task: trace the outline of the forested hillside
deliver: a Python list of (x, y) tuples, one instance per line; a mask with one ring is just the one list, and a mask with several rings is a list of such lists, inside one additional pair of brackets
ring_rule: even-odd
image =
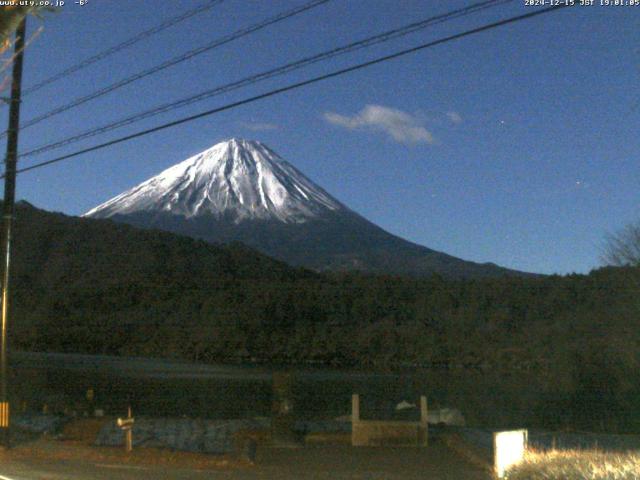
[(435, 277), (423, 280), (354, 274), (319, 274), (287, 266), (239, 245), (220, 247), (171, 234), (134, 228), (104, 220), (81, 219), (46, 212), (24, 205), (18, 211), (14, 266), (14, 315), (10, 330), (14, 349), (174, 357), (204, 362), (320, 363), (330, 365), (384, 368), (421, 365), (449, 368), (500, 369), (548, 378), (557, 388), (606, 399), (637, 389), (640, 343), (640, 269), (606, 268), (584, 275), (456, 281)]
[(212, 361), (254, 358), (259, 360), (295, 362), (316, 361), (351, 364), (388, 364), (409, 363), (477, 366), (496, 363), (522, 366), (554, 362), (572, 350), (581, 351), (584, 343), (615, 349), (634, 339), (640, 325), (638, 292), (640, 273), (633, 269), (604, 269), (585, 275), (464, 281), (449, 281), (439, 277), (423, 280), (353, 274), (321, 275), (276, 262), (239, 244), (220, 247), (163, 232), (141, 230), (108, 221), (79, 219), (24, 206), (19, 209), (14, 257), (15, 343), (22, 348), (93, 352), (165, 355)]
[(604, 269), (585, 275), (464, 281), (449, 281), (439, 277), (423, 280), (353, 274), (321, 275), (276, 262), (239, 244), (220, 247), (168, 233), (141, 230), (104, 220), (79, 219), (24, 206), (19, 209), (14, 257), (15, 340), (22, 348), (111, 353), (163, 354), (211, 361), (247, 357), (268, 361), (322, 361), (355, 364), (389, 364), (400, 363), (480, 365), (484, 363), (544, 364), (586, 341), (613, 346), (633, 339), (638, 325), (640, 273), (633, 269)]

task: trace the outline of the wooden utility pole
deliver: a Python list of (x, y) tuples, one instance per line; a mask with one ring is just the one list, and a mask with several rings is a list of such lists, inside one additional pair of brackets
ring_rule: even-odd
[(8, 381), (7, 362), (7, 330), (9, 315), (9, 291), (12, 227), (14, 216), (18, 140), (19, 128), (19, 116), (21, 97), (21, 86), (26, 29), (26, 15), (19, 25), (15, 35), (15, 56), (13, 65), (7, 146), (5, 165), (5, 178), (3, 216), (2, 252), (3, 258), (2, 295), (0, 341), (0, 427), (2, 442), (5, 448), (10, 447), (9, 422), (10, 415), (7, 385)]

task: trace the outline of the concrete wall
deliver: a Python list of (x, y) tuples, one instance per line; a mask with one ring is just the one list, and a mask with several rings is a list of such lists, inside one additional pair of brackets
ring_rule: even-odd
[(352, 397), (352, 446), (371, 446), (390, 445), (413, 446), (426, 446), (428, 441), (427, 406), (426, 397), (422, 396), (420, 400), (421, 414), (421, 422), (397, 421), (367, 420), (360, 420), (360, 413), (359, 395), (355, 394)]
[(426, 430), (417, 422), (405, 422), (383, 421), (368, 420), (355, 422), (352, 426), (352, 446), (373, 446), (390, 445), (413, 446), (426, 444)]

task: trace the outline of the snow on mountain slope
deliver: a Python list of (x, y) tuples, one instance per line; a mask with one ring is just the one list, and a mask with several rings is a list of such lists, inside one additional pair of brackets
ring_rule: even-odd
[(247, 219), (277, 220), (287, 223), (301, 223), (316, 217), (324, 212), (348, 209), (262, 143), (234, 138), (217, 144), (205, 151), (169, 168), (158, 175), (123, 193), (87, 212), (84, 216), (100, 218), (143, 212), (162, 212), (190, 218), (209, 214), (218, 218), (225, 217), (237, 223)]
[(384, 230), (345, 206), (260, 142), (232, 139), (221, 143), (170, 168), (86, 213), (86, 217), (109, 218), (141, 228), (158, 229), (215, 243), (241, 242), (265, 254), (293, 265), (324, 271), (356, 270), (377, 273), (419, 276), (437, 274), (460, 278), (476, 278), (520, 274), (492, 265), (469, 262), (402, 239)]

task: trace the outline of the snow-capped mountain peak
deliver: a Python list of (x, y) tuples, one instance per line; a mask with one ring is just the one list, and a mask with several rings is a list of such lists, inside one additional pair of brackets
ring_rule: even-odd
[(188, 218), (204, 215), (229, 218), (238, 223), (246, 219), (273, 219), (288, 223), (302, 223), (327, 211), (346, 209), (344, 206), (265, 145), (257, 141), (233, 138), (216, 145), (165, 170), (159, 174), (87, 212), (84, 216), (102, 218), (144, 212), (164, 212)]

